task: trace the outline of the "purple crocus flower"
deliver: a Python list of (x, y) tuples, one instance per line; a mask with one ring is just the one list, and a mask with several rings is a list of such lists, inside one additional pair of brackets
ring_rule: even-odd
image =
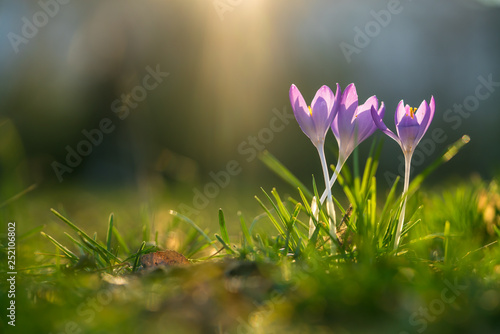
[[(375, 109), (381, 119), (385, 113), (385, 108), (383, 102), (378, 109), (378, 100), (376, 96), (370, 96), (363, 105), (358, 105), (358, 97), (355, 85), (351, 83), (345, 89), (342, 95), (338, 112), (331, 125), (332, 130), (338, 143), (339, 149), (338, 161), (333, 175), (329, 183), (331, 189), (345, 162), (356, 147), (362, 142), (374, 133), (377, 127), (373, 120), (371, 113), (371, 108)], [(323, 203), (326, 196), (324, 192), (319, 202)]]
[(298, 88), (292, 84), (290, 88), (289, 95), (295, 117), (301, 129), (310, 139), (315, 147), (319, 147), (324, 145), (326, 135), (331, 124), (337, 113), (341, 94), (339, 85), (337, 83), (337, 91), (335, 95), (329, 87), (325, 85), (318, 90), (310, 106), (307, 105)]
[(289, 96), (295, 117), (301, 129), (309, 138), (318, 151), (321, 163), (325, 181), (325, 189), (328, 198), (327, 205), (327, 211), (329, 216), (333, 218), (333, 223), (329, 222), (332, 235), (336, 237), (335, 220), (335, 214), (329, 181), (329, 175), (328, 168), (324, 151), (324, 146), (325, 138), (333, 120), (337, 114), (341, 94), (339, 85), (337, 83), (337, 88), (335, 96), (329, 87), (324, 85), (318, 90), (310, 106), (307, 105), (302, 95), (296, 86), (292, 84), (289, 91)]
[(405, 159), (405, 177), (403, 194), (404, 198), (396, 232), (394, 248), (397, 249), (399, 244), (404, 220), (411, 165), (411, 158), (416, 147), (426, 132), (434, 116), (435, 110), (435, 103), (434, 98), (432, 95), (429, 104), (424, 100), (417, 109), (404, 104), (402, 99), (398, 105), (395, 114), (396, 134), (387, 128), (383, 121), (381, 116), (377, 113), (375, 108), (371, 109), (372, 118), (379, 129), (399, 144), (403, 152)]
[(364, 104), (358, 106), (358, 97), (355, 85), (351, 84), (346, 87), (343, 93), (340, 104), (338, 113), (331, 125), (332, 130), (337, 140), (339, 147), (339, 161), (345, 161), (356, 147), (367, 138), (372, 135), (377, 128), (371, 116), (371, 107), (376, 108), (378, 115), (382, 118), (386, 110), (382, 102), (381, 109), (378, 109), (378, 100), (375, 95), (368, 98)]
[(424, 100), (418, 108), (412, 108), (408, 105), (405, 106), (403, 100), (401, 100), (397, 107), (395, 115), (395, 120), (397, 135), (387, 128), (382, 119), (383, 116), (377, 115), (376, 110), (372, 109), (371, 111), (374, 122), (379, 129), (397, 142), (401, 147), (405, 156), (408, 155), (411, 157), (416, 147), (426, 132), (434, 116), (435, 108), (435, 104), (434, 97), (431, 97), (429, 104)]

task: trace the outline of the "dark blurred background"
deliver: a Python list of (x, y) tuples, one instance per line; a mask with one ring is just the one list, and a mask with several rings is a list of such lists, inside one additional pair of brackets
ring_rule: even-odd
[[(254, 193), (262, 186), (281, 185), (280, 181), (251, 154), (265, 147), (309, 185), (312, 173), (320, 175), (319, 159), (313, 147), (294, 120), (278, 123), (280, 131), (268, 131), (275, 117), (292, 114), (287, 91), (293, 82), (310, 102), (319, 86), (355, 83), (361, 101), (375, 94), (387, 104), (386, 123), (394, 130), (393, 116), (396, 105), (402, 99), (414, 107), (434, 94), (437, 106), (435, 118), (429, 130), (443, 129), (446, 134), (429, 146), (415, 166), (417, 172), (431, 163), (450, 144), (467, 133), (472, 140), (460, 154), (433, 175), (436, 180), (452, 177), (464, 178), (476, 172), (489, 179), (494, 176), (500, 163), (500, 130), (500, 1), (457, 0), (385, 1), (187, 0), (97, 1), (44, 0), (36, 1), (6, 0), (0, 4), (0, 43), (1, 177), (4, 182), (2, 201), (35, 182), (42, 189), (55, 189), (69, 185), (151, 187), (183, 192), (188, 199), (194, 189), (212, 181), (210, 173), (225, 170), (228, 161), (237, 160), (242, 171), (231, 178), (230, 191), (249, 188)], [(82, 132), (100, 128), (103, 119), (108, 119), (108, 134), (95, 135), (92, 152), (58, 179), (54, 162), (67, 166), (68, 147), (75, 150), (86, 137)], [(385, 140), (379, 173), (399, 174), (401, 151), (393, 141)], [(336, 142), (329, 133), (329, 163), (335, 163)], [(360, 147), (360, 158), (364, 158), (370, 146), (370, 139)], [(464, 111), (460, 112), (453, 105), (465, 105)], [(425, 138), (433, 139), (430, 131)]]

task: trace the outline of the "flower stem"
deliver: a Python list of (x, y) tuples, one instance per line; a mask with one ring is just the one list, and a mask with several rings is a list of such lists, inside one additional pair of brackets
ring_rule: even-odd
[(411, 164), (412, 153), (409, 154), (405, 154), (405, 172), (404, 187), (402, 195), (403, 199), (401, 210), (397, 227), (394, 246), (394, 250), (397, 250), (400, 241), (405, 214), (406, 205), (407, 201), (409, 184)]
[[(322, 195), (318, 205), (318, 201), (314, 196), (311, 206), (312, 213), (316, 220), (318, 219), (319, 207), (324, 202), (330, 192), (331, 196), (331, 190), (345, 162), (345, 159), (339, 158), (335, 170), (329, 182), (329, 187), (327, 186), (324, 191)], [(309, 225), (309, 237), (311, 237), (314, 231), (315, 227), (312, 218), (310, 218)], [(337, 218), (334, 211), (333, 213), (334, 220)], [(333, 199), (332, 201), (332, 207), (333, 205)], [(321, 152), (320, 155), (321, 157)]]
[(336, 181), (337, 178), (345, 162), (345, 159), (344, 159), (339, 156), (339, 158), (336, 167), (332, 176), (330, 180), (329, 181), (329, 187), (327, 187), (323, 193), (320, 199), (320, 203), (323, 203), (327, 197), (328, 191), (331, 193), (331, 189)]
[[(321, 162), (325, 183), (325, 190), (327, 193), (327, 210), (328, 216), (334, 221), (329, 221), (330, 229), (330, 233), (332, 237), (336, 238), (336, 218), (335, 211), (332, 198), (331, 189), (329, 179), (329, 175), (328, 168), (324, 151), (324, 146), (321, 146), (318, 150)], [(332, 250), (334, 247), (332, 245)]]

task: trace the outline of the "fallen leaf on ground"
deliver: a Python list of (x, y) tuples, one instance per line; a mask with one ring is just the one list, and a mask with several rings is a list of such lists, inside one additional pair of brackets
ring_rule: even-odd
[(146, 254), (142, 256), (140, 261), (145, 268), (160, 266), (166, 266), (181, 265), (190, 264), (187, 258), (181, 254), (175, 251), (171, 250), (166, 250), (164, 251), (159, 251), (152, 253)]

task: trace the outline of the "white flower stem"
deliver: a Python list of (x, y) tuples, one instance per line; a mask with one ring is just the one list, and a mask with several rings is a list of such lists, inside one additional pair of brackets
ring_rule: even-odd
[(331, 189), (336, 181), (337, 178), (346, 160), (339, 156), (339, 158), (336, 167), (332, 176), (329, 182), (329, 187), (327, 187), (323, 193), (320, 199), (320, 203), (323, 203), (325, 200), (329, 191), (331, 194)]
[(410, 175), (411, 164), (412, 152), (405, 155), (405, 172), (404, 187), (402, 195), (403, 199), (401, 210), (397, 227), (394, 246), (394, 250), (398, 249), (402, 231), (405, 215), (406, 203), (407, 203), (409, 183)]
[[(324, 151), (324, 145), (317, 149), (320, 157), (324, 178), (327, 195), (327, 210), (328, 216), (334, 221), (329, 221), (330, 228), (330, 232), (333, 237), (336, 238), (336, 218), (335, 211), (332, 198), (331, 189), (329, 179), (329, 175), (328, 168)], [(334, 249), (334, 244), (332, 244), (332, 249)]]
[[(345, 162), (345, 159), (339, 157), (335, 170), (329, 182), (329, 187), (327, 186), (322, 195), (318, 205), (318, 201), (314, 196), (311, 206), (312, 213), (317, 221), (319, 214), (319, 207), (325, 200), (329, 193), (331, 197), (331, 190)], [(311, 237), (314, 231), (315, 227), (314, 223), (312, 218), (310, 218), (309, 223), (309, 237)], [(334, 220), (336, 218), (335, 211), (333, 213)], [(332, 201), (332, 207), (333, 205), (333, 199)], [(321, 157), (321, 152), (320, 155)]]

